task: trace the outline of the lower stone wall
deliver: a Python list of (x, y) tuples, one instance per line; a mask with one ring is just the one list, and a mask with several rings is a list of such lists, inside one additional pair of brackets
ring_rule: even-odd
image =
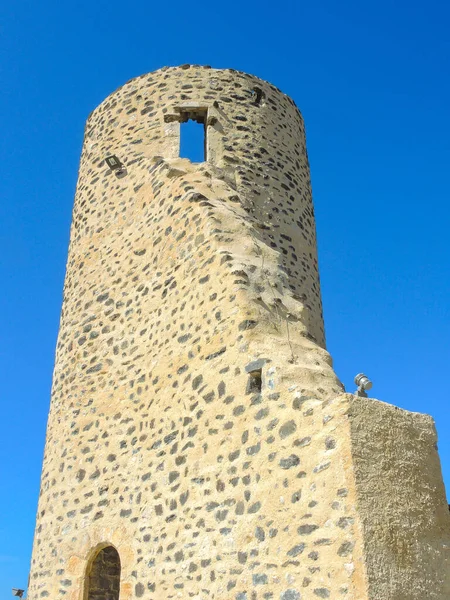
[[(139, 487), (141, 494), (129, 494), (118, 476), (107, 481), (108, 473), (96, 479), (90, 479), (91, 470), (79, 485), (84, 491), (78, 497), (96, 498), (96, 490), (109, 487), (102, 495), (104, 517), (97, 520), (93, 509), (69, 529), (66, 521), (60, 529), (49, 521), (41, 548), (52, 544), (56, 552), (47, 558), (45, 571), (35, 571), (30, 592), (31, 599), (65, 597), (71, 600), (81, 600), (89, 572), (94, 549), (108, 542), (118, 549), (122, 567), (120, 599), (195, 598), (199, 600), (300, 600), (320, 598), (366, 600), (361, 532), (356, 509), (348, 430), (347, 404), (339, 397), (330, 402), (301, 396), (295, 384), (295, 366), (280, 368), (273, 364), (263, 368), (262, 394), (243, 395), (230, 403), (226, 396), (213, 403), (203, 404), (203, 414), (192, 414), (196, 421), (189, 424), (190, 435), (170, 435), (170, 421), (160, 419), (161, 427), (145, 462), (131, 462), (124, 456), (116, 473), (127, 472), (127, 484), (132, 492)], [(181, 454), (172, 452), (178, 440), (185, 453), (187, 469), (180, 470), (178, 480), (172, 481), (171, 477)], [(245, 372), (229, 381), (230, 391), (244, 389), (248, 377)], [(234, 427), (225, 427), (222, 439), (210, 426), (216, 423), (231, 423), (234, 415)], [(120, 439), (112, 440), (108, 450), (119, 456)], [(153, 469), (143, 470), (151, 458), (158, 458)], [(120, 485), (124, 501), (118, 505), (116, 490)], [(65, 509), (57, 503), (54, 508), (63, 518)], [(217, 441), (205, 448), (206, 436)], [(172, 411), (173, 419), (180, 409), (177, 405)], [(186, 416), (180, 413), (180, 429)]]
[[(185, 440), (186, 463), (191, 467), (179, 473), (179, 482), (171, 480), (172, 460), (179, 464), (179, 454), (172, 452), (179, 437), (169, 436), (168, 421), (161, 419), (158, 434), (163, 441), (147, 457), (159, 457), (148, 479), (137, 463), (123, 462), (119, 471), (128, 468), (128, 484), (133, 491), (140, 485), (141, 494), (124, 496), (128, 509), (117, 510), (114, 484), (105, 492), (104, 517), (99, 520), (89, 514), (70, 531), (47, 528), (46, 543), (55, 543), (55, 555), (46, 562), (47, 570), (31, 580), (30, 599), (62, 597), (61, 592), (69, 600), (81, 600), (94, 567), (95, 549), (110, 543), (119, 552), (121, 567), (120, 600), (139, 598), (194, 598), (198, 600), (313, 600), (320, 598), (355, 600), (447, 600), (450, 596), (450, 571), (449, 566), (450, 522), (435, 444), (436, 437), (431, 417), (410, 413), (378, 401), (342, 394), (326, 401), (301, 395), (295, 383), (295, 366), (273, 362), (262, 369), (262, 394), (241, 395), (240, 412), (232, 409), (238, 402), (205, 404), (196, 417), (200, 446), (190, 434)], [(232, 423), (227, 407), (235, 414), (234, 427), (226, 426), (227, 435), (220, 440), (211, 423)], [(248, 375), (245, 371), (229, 380), (230, 391), (244, 389)], [(82, 482), (85, 496), (92, 497), (98, 484)], [(207, 448), (203, 442), (206, 434), (218, 440)], [(117, 593), (117, 580), (109, 591)], [(173, 425), (178, 407), (172, 413)]]
[(375, 600), (443, 600), (450, 598), (450, 518), (436, 445), (437, 438), (432, 417), (409, 412), (375, 400), (348, 396), (352, 452), (357, 494), (357, 509), (363, 528), (364, 551), (369, 590), (368, 599)]

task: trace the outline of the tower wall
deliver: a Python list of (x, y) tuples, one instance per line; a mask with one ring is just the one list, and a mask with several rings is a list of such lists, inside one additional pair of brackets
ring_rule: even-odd
[[(358, 495), (370, 493), (358, 479), (353, 457), (359, 436), (352, 433), (348, 396), (344, 396), (325, 350), (309, 175), (302, 118), (292, 101), (271, 85), (239, 72), (192, 67), (165, 69), (131, 81), (109, 97), (88, 119), (75, 201), (33, 555), (29, 597), (86, 600), (87, 574), (97, 551), (112, 544), (121, 558), (120, 599), (207, 598), (242, 600), (320, 598), (368, 598), (371, 573), (364, 535), (368, 525), (358, 507)], [(180, 120), (202, 113), (206, 122), (207, 162), (197, 164), (178, 158)], [(126, 167), (120, 178), (106, 167), (105, 156), (116, 154)]]
[[(320, 346), (325, 347), (316, 249), (315, 226), (303, 121), (293, 101), (273, 86), (254, 77), (238, 72), (196, 68), (182, 69), (178, 68), (158, 71), (131, 81), (107, 98), (91, 115), (87, 122), (85, 142), (82, 154), (71, 241), (72, 253), (79, 243), (83, 244), (100, 229), (117, 228), (118, 223), (144, 220), (144, 214), (136, 205), (139, 187), (147, 182), (148, 169), (157, 158), (175, 159), (179, 156), (180, 120), (197, 112), (207, 113), (206, 138), (208, 164), (201, 172), (205, 185), (210, 178), (219, 178), (226, 186), (222, 200), (225, 206), (244, 209), (246, 222), (253, 225), (255, 236), (272, 250), (286, 291), (303, 304), (303, 317), (309, 333)], [(118, 180), (108, 171), (103, 158), (110, 153), (116, 153), (130, 171), (125, 179)], [(147, 226), (153, 225), (147, 216)]]

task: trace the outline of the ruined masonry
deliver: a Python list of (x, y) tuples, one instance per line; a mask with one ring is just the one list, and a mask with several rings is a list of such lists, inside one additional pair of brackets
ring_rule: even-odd
[[(303, 120), (293, 101), (269, 83), (241, 72), (186, 65), (162, 70), (134, 79), (107, 98), (88, 118), (75, 201), (28, 596), (30, 600), (216, 599), (221, 600), (448, 600), (450, 596), (450, 522), (432, 419), (371, 399), (345, 394), (325, 348), (312, 200)], [(206, 161), (196, 164), (179, 156), (181, 124), (190, 119), (204, 127)], [(116, 155), (123, 168), (112, 170), (104, 159)]]

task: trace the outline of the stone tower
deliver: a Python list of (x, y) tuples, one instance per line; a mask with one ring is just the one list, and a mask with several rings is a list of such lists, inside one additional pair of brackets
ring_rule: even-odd
[[(310, 179), (302, 118), (293, 101), (272, 85), (241, 72), (186, 65), (161, 70), (130, 81), (104, 101), (88, 118), (75, 201), (28, 597), (32, 600), (128, 600), (132, 599), (307, 600), (322, 598), (353, 600), (444, 600), (450, 597), (450, 524), (432, 418), (343, 392), (325, 348)], [(179, 157), (180, 124), (191, 119), (204, 126), (205, 161), (197, 164)], [(106, 157), (117, 156), (122, 169), (110, 169)]]

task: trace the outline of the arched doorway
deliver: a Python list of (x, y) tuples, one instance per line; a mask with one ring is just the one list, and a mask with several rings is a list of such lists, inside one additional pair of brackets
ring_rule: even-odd
[(119, 600), (120, 586), (120, 577), (121, 567), (119, 554), (113, 546), (107, 546), (100, 549), (93, 558), (88, 569), (87, 574), (86, 590), (84, 600)]

